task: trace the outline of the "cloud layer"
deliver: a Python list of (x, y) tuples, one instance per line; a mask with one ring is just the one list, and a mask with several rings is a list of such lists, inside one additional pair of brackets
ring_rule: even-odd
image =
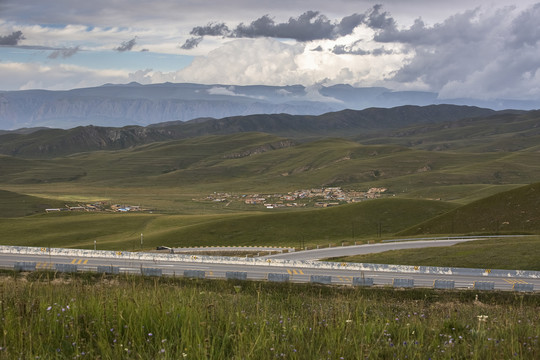
[[(533, 99), (540, 96), (539, 68), (540, 38), (540, 3), (521, 11), (511, 7), (492, 9), (477, 8), (452, 15), (440, 23), (428, 25), (419, 17), (408, 27), (400, 26), (391, 14), (378, 5), (360, 14), (356, 13), (334, 22), (318, 12), (309, 11), (279, 24), (266, 14), (248, 24), (242, 23), (231, 29), (223, 23), (212, 23), (206, 26), (196, 26), (191, 32), (196, 38), (188, 39), (186, 49), (191, 48), (201, 43), (205, 37), (214, 36), (229, 38), (263, 38), (268, 40), (263, 44), (257, 41), (224, 44), (216, 51), (210, 53), (203, 59), (195, 61), (189, 68), (176, 74), (181, 78), (188, 78), (192, 81), (211, 81), (211, 78), (232, 82), (236, 79), (242, 83), (287, 83), (320, 82), (331, 83), (344, 82), (356, 85), (390, 85), (395, 88), (409, 88), (439, 92), (441, 98), (473, 97), (478, 98), (514, 98)], [(295, 46), (276, 45), (267, 39), (284, 39), (296, 40)], [(229, 70), (226, 75), (214, 70), (224, 60)], [(228, 62), (232, 57), (241, 61)]]
[[(61, 86), (71, 88), (85, 84), (98, 85), (108, 82), (138, 81), (144, 83), (169, 81), (231, 84), (308, 85), (345, 83), (357, 86), (384, 86), (398, 90), (426, 90), (439, 92), (441, 98), (472, 97), (490, 99), (498, 98), (537, 99), (540, 95), (540, 3), (523, 0), (514, 6), (481, 6), (486, 2), (478, 0), (455, 0), (451, 6), (440, 3), (435, 6), (432, 0), (409, 0), (406, 7), (402, 2), (381, 0), (385, 5), (373, 5), (367, 0), (351, 2), (347, 0), (301, 2), (294, 0), (276, 0), (264, 10), (247, 0), (212, 3), (159, 0), (151, 13), (140, 0), (109, 2), (100, 0), (67, 17), (72, 2), (60, 0), (47, 6), (37, 2), (22, 9), (15, 0), (5, 0), (0, 21), (0, 69), (6, 76), (1, 87), (18, 89), (32, 87), (57, 88)], [(141, 65), (136, 71), (126, 66), (139, 50), (150, 53), (193, 57), (192, 63), (186, 67), (178, 65), (174, 71)], [(118, 55), (117, 63), (100, 64), (99, 68), (88, 63), (81, 65), (77, 59), (91, 52), (109, 52)], [(33, 52), (25, 60), (6, 49), (10, 47)], [(442, 16), (441, 11), (459, 7), (459, 9)], [(491, 0), (499, 5), (507, 1)], [(66, 12), (58, 11), (63, 6)]]

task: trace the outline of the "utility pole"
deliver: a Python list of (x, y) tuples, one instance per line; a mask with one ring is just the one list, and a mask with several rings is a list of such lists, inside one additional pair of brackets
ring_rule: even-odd
[(140, 242), (140, 246), (142, 251), (143, 245), (143, 233), (141, 233)]
[(94, 251), (98, 250), (97, 249), (97, 241), (98, 240), (94, 239)]

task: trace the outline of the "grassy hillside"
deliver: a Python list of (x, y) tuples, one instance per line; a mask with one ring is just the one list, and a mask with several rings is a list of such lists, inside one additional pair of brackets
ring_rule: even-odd
[(530, 111), (523, 113), (501, 113), (483, 118), (479, 117), (438, 123), (422, 124), (402, 128), (392, 132), (390, 136), (378, 138), (371, 136), (368, 140), (364, 137), (358, 137), (362, 142), (371, 144), (382, 143), (386, 144), (393, 143), (425, 150), (443, 151), (488, 152), (513, 152), (533, 148), (538, 148), (540, 133), (540, 111)]
[[(9, 155), (0, 155), (0, 182), (4, 189), (29, 194), (45, 194), (52, 196), (63, 191), (94, 197), (118, 198), (122, 201), (136, 201), (150, 207), (182, 211), (186, 194), (198, 197), (215, 191), (236, 192), (285, 192), (310, 187), (337, 186), (364, 191), (371, 187), (386, 187), (397, 196), (425, 199), (439, 198), (464, 204), (501, 191), (536, 182), (540, 177), (540, 164), (537, 160), (540, 117), (539, 112), (501, 113), (488, 117), (462, 119), (472, 109), (450, 116), (440, 107), (403, 107), (392, 109), (368, 109), (362, 113), (347, 111), (300, 119), (286, 114), (231, 118), (182, 124), (166, 124), (149, 128), (132, 127), (121, 129), (72, 129), (74, 142), (84, 147), (59, 146), (41, 130), (28, 134), (7, 134), (0, 137), (0, 146), (7, 146), (15, 141), (45, 149), (53, 145), (77, 154), (39, 160)], [(278, 133), (278, 129), (297, 137), (303, 130), (320, 131), (319, 137), (300, 141), (268, 134), (246, 131), (262, 129)], [(175, 125), (193, 129), (189, 139), (158, 141), (175, 134)], [(98, 144), (104, 149), (111, 149), (107, 142), (114, 141), (119, 150), (81, 152), (88, 141)], [(391, 136), (375, 136), (371, 130), (378, 122)], [(409, 125), (413, 121), (423, 124), (397, 130), (401, 115)], [(215, 133), (230, 132), (234, 134), (196, 136), (208, 133), (212, 128)], [(142, 136), (152, 143), (142, 144), (134, 139)], [(344, 138), (329, 138), (341, 130)], [(206, 130), (199, 133), (194, 129), (203, 124)], [(50, 133), (58, 135), (64, 130), (55, 130)], [(141, 200), (133, 199), (132, 194), (140, 196)], [(41, 137), (39, 143), (36, 139), (23, 136)], [(159, 131), (155, 138), (148, 134)], [(361, 142), (351, 141), (354, 136)], [(458, 120), (441, 122), (453, 118)]]
[(46, 208), (53, 208), (64, 207), (65, 203), (59, 200), (49, 199), (32, 196), (24, 195), (9, 191), (1, 190), (0, 188), (0, 218), (9, 218), (20, 217), (39, 213), (43, 213)]
[(371, 187), (386, 187), (399, 196), (423, 198), (441, 198), (445, 200), (458, 200), (464, 196), (471, 197), (470, 186), (476, 186), (479, 198), (486, 194), (482, 189), (498, 185), (505, 187), (535, 182), (540, 176), (540, 163), (536, 162), (537, 151), (469, 153), (419, 150), (396, 145), (364, 145), (344, 139), (330, 138), (297, 144), (287, 139), (260, 133), (243, 133), (226, 136), (214, 136), (155, 143), (124, 150), (92, 152), (40, 161), (0, 156), (0, 164), (4, 170), (0, 175), (0, 182), (12, 186), (26, 185), (28, 193), (40, 193), (35, 187), (52, 188), (56, 184), (63, 189), (75, 187), (82, 191), (86, 188), (122, 188), (177, 189), (177, 193), (207, 194), (215, 191), (262, 192), (290, 191), (305, 188), (325, 186), (340, 186), (351, 189), (366, 190)]
[(523, 237), (481, 240), (457, 244), (451, 247), (399, 250), (373, 254), (334, 258), (331, 261), (365, 263), (395, 264), (419, 266), (463, 267), (468, 268), (501, 269), (514, 269), (540, 271), (540, 236), (531, 236)]
[(495, 114), (493, 110), (467, 106), (441, 105), (421, 106), (402, 106), (389, 109), (383, 108), (373, 108), (362, 110), (347, 110), (329, 113), (318, 116), (279, 114), (272, 114), (241, 116), (185, 122), (171, 122), (144, 127), (136, 126), (128, 126), (121, 128), (98, 127), (94, 126), (78, 127), (69, 130), (53, 129), (44, 129), (28, 133), (22, 132), (0, 133), (0, 154), (36, 158), (50, 158), (83, 152), (103, 150), (118, 150), (159, 141), (167, 141), (213, 135), (220, 135), (247, 132), (263, 132), (280, 136), (300, 138), (334, 136), (347, 137), (389, 129), (396, 129), (418, 123), (434, 123)]
[(0, 219), (0, 227), (5, 235), (1, 243), (7, 245), (92, 248), (95, 239), (100, 249), (136, 250), (140, 248), (140, 234), (144, 233), (144, 246), (149, 249), (159, 245), (175, 246), (240, 245), (275, 245), (299, 247), (301, 239), (306, 246), (339, 244), (343, 241), (363, 241), (367, 238), (375, 239), (380, 230), (383, 236), (387, 236), (400, 230), (452, 209), (455, 205), (439, 201), (394, 199), (382, 199), (331, 208), (297, 212), (238, 213), (215, 215), (185, 215), (94, 213), (45, 214), (14, 219)]
[(529, 232), (534, 233), (540, 232), (540, 182), (500, 193), (470, 203), (398, 233), (397, 236), (404, 236), (432, 234), (449, 234), (480, 233), (484, 232), (495, 233)]

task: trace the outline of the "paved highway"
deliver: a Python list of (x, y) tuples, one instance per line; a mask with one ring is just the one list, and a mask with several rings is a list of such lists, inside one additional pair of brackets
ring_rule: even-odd
[(470, 238), (466, 239), (434, 240), (424, 240), (382, 243), (337, 247), (318, 249), (308, 250), (297, 252), (278, 254), (265, 256), (265, 258), (299, 260), (317, 260), (335, 257), (359, 255), (372, 253), (376, 253), (393, 250), (414, 249), (430, 247), (440, 247), (449, 246), (464, 242), (476, 240), (481, 240), (476, 238)]
[(434, 280), (453, 280), (456, 288), (473, 288), (475, 282), (480, 281), (494, 282), (495, 288), (503, 290), (511, 290), (514, 283), (532, 284), (537, 292), (540, 288), (540, 279), (482, 276), (471, 276), (441, 275), (413, 273), (362, 271), (342, 269), (319, 269), (307, 266), (295, 267), (285, 264), (277, 267), (275, 261), (272, 266), (268, 265), (251, 265), (168, 261), (155, 259), (151, 260), (133, 260), (118, 258), (83, 257), (79, 258), (71, 256), (54, 256), (45, 253), (37, 255), (27, 255), (0, 253), (0, 266), (6, 268), (13, 268), (16, 262), (36, 262), (36, 269), (54, 269), (55, 264), (72, 264), (78, 266), (78, 271), (97, 271), (97, 267), (101, 265), (120, 267), (120, 272), (140, 274), (142, 268), (150, 268), (161, 269), (164, 275), (183, 276), (184, 270), (195, 270), (204, 271), (206, 278), (225, 278), (226, 272), (246, 272), (249, 280), (262, 280), (267, 279), (269, 273), (276, 274), (289, 274), (291, 282), (310, 282), (311, 275), (326, 276), (331, 276), (331, 283), (339, 285), (351, 285), (354, 277), (360, 277), (373, 278), (374, 285), (391, 285), (394, 278), (401, 278), (414, 279), (414, 287), (433, 287)]

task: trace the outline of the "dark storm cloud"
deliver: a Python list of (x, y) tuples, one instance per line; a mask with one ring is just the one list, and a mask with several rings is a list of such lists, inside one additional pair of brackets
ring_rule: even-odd
[(391, 17), (389, 13), (385, 11), (381, 12), (382, 5), (378, 4), (378, 5), (373, 6), (373, 8), (367, 12), (365, 22), (367, 26), (373, 29), (393, 29), (397, 26), (395, 20)]
[[(538, 57), (540, 50), (540, 3), (518, 12), (515, 7), (484, 10), (479, 8), (452, 15), (442, 22), (429, 26), (419, 18), (410, 27), (398, 29), (397, 25), (386, 15), (381, 21), (377, 20), (372, 24), (376, 32), (372, 40), (381, 43), (390, 43), (401, 46), (401, 52), (413, 55), (387, 79), (402, 83), (424, 83), (444, 97), (467, 96), (477, 97), (481, 96), (486, 97), (512, 96), (516, 93), (525, 94), (530, 97), (537, 92), (537, 81), (540, 68)], [(377, 31), (375, 25), (384, 25)]]
[(56, 59), (60, 57), (63, 58), (68, 58), (74, 55), (80, 50), (79, 46), (72, 48), (59, 49), (55, 50), (49, 54), (48, 58), (52, 59)]
[(26, 39), (21, 31), (16, 31), (8, 35), (4, 36), (0, 36), (0, 45), (10, 46), (14, 46), (18, 45), (19, 41)]
[(137, 37), (134, 38), (128, 41), (122, 42), (122, 44), (118, 47), (113, 50), (115, 50), (121, 52), (129, 51), (132, 50), (132, 49), (136, 43), (136, 41)]
[(366, 55), (370, 54), (370, 52), (365, 50), (359, 49), (352, 49), (351, 47), (344, 45), (335, 45), (333, 49), (332, 50), (333, 53), (339, 55), (345, 54), (352, 55)]
[(192, 35), (201, 37), (202, 36), (227, 36), (230, 32), (229, 28), (223, 23), (210, 23), (206, 26), (200, 26), (194, 27), (190, 33)]
[(350, 45), (335, 45), (330, 51), (337, 55), (358, 55), (362, 56), (367, 55), (379, 56), (386, 55), (390, 55), (394, 54), (394, 50), (387, 50), (384, 46), (376, 49), (370, 50), (365, 50), (358, 47), (358, 45), (361, 41), (360, 40)]
[(336, 29), (336, 25), (332, 23), (327, 17), (315, 11), (308, 11), (296, 18), (289, 18), (288, 22), (276, 24), (273, 19), (266, 15), (252, 22), (248, 25), (241, 24), (236, 27), (232, 34), (233, 37), (249, 37), (247, 38), (262, 37), (288, 38), (300, 41), (308, 41), (320, 39), (330, 39), (335, 37)]
[(333, 22), (324, 15), (317, 11), (307, 11), (295, 18), (293, 17), (289, 18), (287, 22), (276, 23), (274, 19), (267, 15), (262, 16), (248, 24), (241, 23), (231, 30), (223, 23), (211, 23), (205, 26), (198, 26), (193, 28), (190, 34), (196, 36), (188, 41), (181, 47), (187, 49), (197, 46), (200, 41), (200, 37), (207, 36), (220, 36), (234, 38), (251, 38), (264, 37), (292, 39), (303, 42), (307, 41), (327, 39), (335, 39), (342, 36), (350, 35), (357, 26), (365, 24), (379, 28), (383, 25), (387, 23), (386, 13), (379, 13), (380, 7), (376, 7), (364, 14), (354, 14), (344, 17), (338, 22)]
[(371, 51), (371, 54), (375, 56), (390, 55), (394, 54), (395, 52), (392, 50), (387, 50), (384, 46), (379, 48), (378, 48)]
[(203, 38), (202, 36), (200, 37), (194, 37), (186, 40), (184, 44), (180, 46), (181, 49), (185, 49), (187, 50), (195, 48), (202, 40)]
[(439, 89), (451, 81), (463, 81), (471, 74), (478, 70), (483, 68), (494, 58), (498, 56), (498, 46), (500, 27), (506, 15), (502, 10), (489, 15), (480, 15), (478, 8), (451, 16), (441, 23), (430, 26), (426, 26), (422, 20), (418, 19), (409, 28), (398, 30), (396, 26), (391, 26), (380, 30), (374, 37), (375, 41), (383, 43), (398, 43), (404, 46), (405, 51), (414, 51), (414, 56), (394, 74), (393, 80), (400, 82), (413, 82), (419, 80), (427, 84), (433, 89)]
[(528, 12), (523, 12), (513, 20), (511, 27), (511, 37), (510, 44), (514, 47), (518, 48), (525, 45), (534, 46), (540, 41), (540, 28), (539, 24), (540, 14), (540, 3), (538, 3), (531, 7)]
[(442, 23), (429, 27), (420, 19), (415, 20), (414, 24), (407, 29), (398, 30), (396, 26), (390, 26), (383, 28), (374, 36), (374, 40), (380, 42), (396, 42), (406, 44), (419, 46), (426, 45), (443, 45), (453, 41), (468, 42), (475, 42), (485, 40), (485, 35), (491, 31), (500, 27), (500, 25), (488, 18), (483, 19), (483, 21), (477, 21), (479, 14), (479, 9), (475, 9), (451, 16)]

